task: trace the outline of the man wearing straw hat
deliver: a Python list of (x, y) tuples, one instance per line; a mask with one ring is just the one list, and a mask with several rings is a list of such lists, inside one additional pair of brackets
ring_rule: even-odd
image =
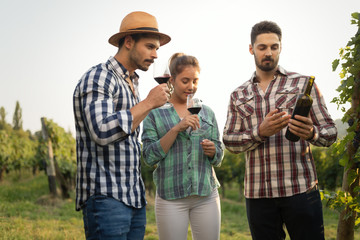
[(120, 31), (109, 38), (109, 43), (119, 48), (118, 52), (106, 62), (93, 67), (85, 73), (76, 86), (73, 97), (74, 112), (76, 129), (77, 169), (76, 204), (76, 211), (82, 210), (86, 239), (144, 239), (146, 220), (144, 183), (141, 177), (140, 164), (140, 144), (138, 140), (139, 126), (150, 110), (159, 107), (166, 103), (169, 90), (165, 84), (161, 84), (152, 89), (144, 100), (140, 101), (138, 89), (138, 76), (135, 72), (136, 68), (147, 72), (149, 67), (157, 57), (157, 49), (172, 40), (169, 36), (159, 32), (156, 17), (144, 12), (132, 12), (123, 19), (120, 27)]

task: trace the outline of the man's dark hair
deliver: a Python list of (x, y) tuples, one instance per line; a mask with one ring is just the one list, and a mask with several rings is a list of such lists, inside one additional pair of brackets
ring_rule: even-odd
[(251, 44), (254, 45), (255, 41), (257, 36), (264, 33), (273, 33), (277, 34), (278, 37), (281, 42), (282, 34), (280, 27), (275, 23), (270, 21), (263, 21), (256, 24), (252, 27), (251, 36)]
[[(145, 38), (151, 38), (149, 37), (159, 38), (159, 36), (155, 34), (149, 33), (139, 33), (135, 34), (131, 34), (130, 36), (134, 39), (135, 43), (139, 41), (140, 39)], [(119, 42), (118, 46), (119, 48), (120, 49), (124, 43), (124, 41), (125, 37), (124, 37), (120, 39)]]

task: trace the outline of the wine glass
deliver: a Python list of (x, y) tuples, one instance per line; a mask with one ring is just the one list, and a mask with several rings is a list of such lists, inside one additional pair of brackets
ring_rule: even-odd
[[(168, 82), (171, 76), (170, 73), (167, 61), (161, 59), (157, 59), (154, 61), (153, 68), (153, 76), (156, 82), (159, 84), (167, 83), (168, 85)], [(161, 107), (165, 107), (167, 108), (172, 106), (172, 104), (168, 102)]]
[[(197, 114), (201, 111), (202, 105), (202, 103), (200, 99), (196, 98), (194, 98), (194, 94), (189, 94), (187, 97), (187, 110), (192, 114)], [(199, 135), (205, 132), (203, 129), (197, 129), (192, 131), (192, 135)]]

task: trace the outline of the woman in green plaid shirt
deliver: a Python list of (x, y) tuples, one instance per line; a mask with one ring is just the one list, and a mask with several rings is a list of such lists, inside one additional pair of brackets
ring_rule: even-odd
[[(214, 112), (207, 106), (203, 105), (198, 115), (192, 115), (187, 109), (187, 96), (196, 92), (199, 79), (200, 68), (197, 58), (177, 52), (170, 58), (170, 67), (171, 77), (170, 82), (173, 86), (173, 92), (169, 101), (173, 106), (169, 108), (162, 107), (152, 110), (144, 120), (142, 140), (143, 144), (143, 154), (145, 162), (149, 165), (156, 166), (153, 176), (157, 190), (155, 208), (159, 239), (187, 240), (188, 225), (190, 220), (193, 239), (198, 240), (216, 240), (220, 238), (220, 224), (221, 220), (220, 201), (217, 189), (220, 185), (216, 177), (213, 166), (220, 166), (223, 156), (223, 151)], [(202, 134), (196, 134), (192, 131), (198, 128), (205, 130)]]

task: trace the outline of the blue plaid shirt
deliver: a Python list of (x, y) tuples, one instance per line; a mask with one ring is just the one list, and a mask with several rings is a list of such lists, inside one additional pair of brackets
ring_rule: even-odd
[(144, 184), (141, 177), (140, 162), (141, 148), (138, 140), (139, 126), (136, 131), (131, 132), (133, 120), (130, 109), (140, 101), (138, 90), (138, 78), (136, 74), (132, 77), (135, 93), (135, 97), (125, 79), (130, 73), (112, 56), (107, 62), (93, 67), (84, 74), (77, 85), (73, 97), (73, 107), (75, 118), (76, 134), (77, 167), (76, 210), (80, 210), (88, 198), (93, 195), (103, 195), (115, 198), (127, 205), (139, 208), (146, 204), (145, 197)]

